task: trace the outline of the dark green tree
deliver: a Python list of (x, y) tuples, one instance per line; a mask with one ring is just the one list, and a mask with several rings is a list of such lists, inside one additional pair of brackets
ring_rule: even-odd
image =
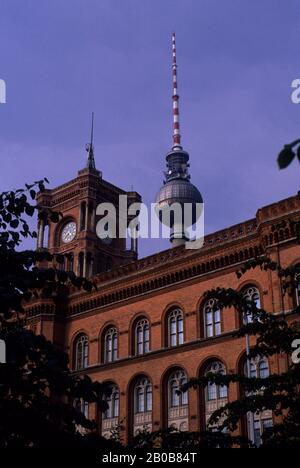
[[(239, 384), (241, 391), (241, 398), (226, 405), (213, 413), (209, 422), (214, 427), (218, 426), (218, 430), (211, 435), (217, 446), (228, 444), (243, 446), (253, 446), (249, 441), (242, 440), (236, 445), (237, 439), (230, 435), (237, 429), (240, 422), (246, 419), (247, 414), (258, 414), (263, 411), (270, 410), (277, 416), (277, 421), (272, 428), (266, 429), (262, 436), (262, 442), (261, 447), (300, 447), (300, 395), (299, 391), (300, 379), (300, 363), (293, 361), (292, 356), (295, 350), (294, 345), (296, 340), (300, 339), (298, 315), (300, 311), (300, 306), (294, 308), (293, 317), (288, 318), (283, 314), (276, 316), (258, 307), (254, 301), (250, 301), (234, 289), (217, 288), (206, 293), (207, 297), (217, 298), (215, 307), (222, 309), (225, 313), (228, 308), (233, 307), (237, 310), (241, 318), (251, 315), (252, 321), (243, 325), (233, 336), (239, 337), (252, 336), (256, 337), (256, 343), (250, 350), (248, 358), (265, 357), (281, 354), (286, 355), (288, 364), (286, 372), (281, 374), (273, 374), (266, 378), (249, 377), (243, 374), (236, 374), (224, 375), (211, 373), (200, 378), (191, 379), (181, 391), (185, 391), (189, 388), (205, 387), (210, 384), (224, 385)], [(249, 269), (254, 268), (276, 271), (281, 278), (283, 286), (283, 293), (293, 295), (298, 287), (300, 272), (299, 265), (284, 269), (280, 265), (263, 256), (247, 262), (237, 274), (239, 278)], [(204, 444), (207, 437), (207, 433), (202, 435)]]
[[(71, 373), (68, 366), (68, 356), (53, 345), (42, 336), (37, 336), (25, 328), (25, 315), (24, 306), (33, 297), (51, 297), (57, 303), (66, 299), (71, 285), (89, 291), (93, 288), (93, 284), (83, 278), (78, 278), (71, 272), (60, 271), (53, 268), (38, 268), (39, 262), (44, 260), (53, 261), (53, 256), (44, 251), (17, 251), (23, 238), (27, 237), (36, 238), (36, 233), (30, 229), (28, 220), (36, 213), (40, 219), (59, 222), (59, 214), (48, 210), (41, 210), (35, 204), (36, 191), (44, 191), (46, 179), (34, 183), (21, 190), (4, 192), (0, 196), (0, 338), (6, 343), (6, 363), (0, 364), (0, 448), (9, 447), (72, 447), (89, 446), (104, 447), (102, 440), (95, 432), (95, 423), (87, 419), (74, 402), (83, 401), (96, 404), (100, 410), (106, 409), (105, 397), (109, 392), (108, 388), (97, 382), (92, 382), (88, 376), (80, 377)], [(109, 442), (105, 441), (105, 447), (109, 447)], [(62, 259), (56, 258), (58, 262)]]

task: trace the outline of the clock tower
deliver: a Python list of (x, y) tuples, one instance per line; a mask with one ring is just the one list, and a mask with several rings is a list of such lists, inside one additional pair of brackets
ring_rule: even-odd
[(137, 245), (137, 240), (132, 239), (128, 242), (125, 238), (101, 239), (96, 235), (96, 226), (98, 219), (95, 208), (101, 203), (112, 203), (118, 214), (119, 208), (119, 195), (127, 195), (127, 206), (137, 202), (142, 202), (139, 194), (133, 191), (127, 192), (103, 179), (102, 172), (96, 169), (93, 142), (93, 120), (92, 123), (91, 142), (86, 146), (87, 154), (87, 160), (86, 167), (78, 171), (77, 177), (53, 189), (46, 190), (38, 194), (37, 201), (40, 208), (48, 208), (61, 214), (60, 222), (46, 224), (41, 219), (38, 223), (37, 249), (48, 249), (50, 253), (55, 255), (64, 254), (64, 262), (53, 265), (59, 268), (72, 271), (80, 276), (90, 277), (94, 275), (131, 262), (137, 259), (138, 252)]

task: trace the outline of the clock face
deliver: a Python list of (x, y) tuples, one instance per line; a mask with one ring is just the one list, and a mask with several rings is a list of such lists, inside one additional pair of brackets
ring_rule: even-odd
[(76, 234), (76, 223), (72, 221), (70, 222), (68, 222), (64, 227), (62, 231), (61, 237), (63, 242), (65, 243), (69, 243), (70, 242), (75, 238)]

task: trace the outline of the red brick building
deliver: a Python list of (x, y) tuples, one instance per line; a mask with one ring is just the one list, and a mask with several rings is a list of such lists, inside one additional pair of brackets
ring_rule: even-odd
[[(240, 326), (240, 319), (235, 310), (215, 311), (213, 300), (205, 301), (204, 293), (212, 288), (227, 287), (238, 289), (274, 314), (290, 314), (295, 302), (299, 301), (299, 292), (295, 298), (282, 295), (280, 280), (274, 271), (249, 270), (240, 281), (234, 272), (247, 260), (264, 254), (286, 267), (300, 262), (300, 248), (294, 230), (294, 222), (300, 222), (300, 194), (261, 208), (253, 219), (206, 236), (203, 248), (189, 251), (182, 244), (138, 261), (137, 254), (137, 242), (133, 241), (127, 246), (125, 239), (99, 239), (96, 234), (96, 208), (99, 203), (110, 202), (118, 207), (119, 195), (128, 195), (128, 204), (140, 201), (141, 197), (135, 192), (127, 193), (104, 180), (95, 167), (92, 141), (88, 148), (88, 164), (73, 180), (52, 190), (47, 190), (38, 196), (38, 204), (62, 213), (61, 222), (49, 226), (39, 225), (38, 248), (48, 248), (52, 254), (66, 254), (65, 264), (56, 267), (72, 270), (81, 276), (93, 276), (99, 288), (89, 293), (72, 289), (67, 306), (55, 306), (51, 300), (39, 299), (28, 308), (28, 325), (38, 333), (42, 334), (69, 354), (72, 369), (81, 374), (88, 374), (92, 379), (112, 384), (112, 392), (107, 413), (102, 415), (93, 404), (84, 408), (90, 417), (97, 420), (101, 434), (108, 435), (114, 427), (122, 426), (121, 435), (125, 442), (138, 430), (145, 427), (151, 430), (173, 426), (183, 431), (203, 430), (211, 413), (220, 406), (239, 397), (239, 387), (232, 384), (229, 389), (211, 385), (204, 392), (192, 390), (179, 396), (176, 391), (183, 382), (212, 370), (234, 373), (245, 368), (245, 339), (232, 338), (232, 332)], [(184, 199), (198, 202), (202, 200), (201, 193), (189, 182), (188, 165), (189, 154), (183, 150), (180, 144), (175, 41), (173, 36), (173, 146), (167, 157), (166, 180), (158, 195), (158, 203)], [(269, 372), (280, 372), (286, 369), (286, 356), (277, 356), (270, 359), (251, 362), (251, 375), (267, 376)], [(266, 412), (254, 418), (254, 431), (257, 442), (264, 427), (272, 424), (272, 414)], [(247, 431), (246, 423), (239, 431)]]
[[(239, 281), (235, 272), (244, 261), (262, 253), (279, 262), (285, 267), (300, 262), (300, 250), (293, 228), (293, 222), (300, 220), (300, 194), (259, 209), (254, 218), (205, 237), (204, 248), (197, 250), (187, 250), (181, 245), (137, 261), (135, 245), (128, 250), (116, 240), (108, 244), (95, 237), (95, 218), (93, 209), (99, 200), (110, 199), (122, 191), (103, 180), (100, 173), (87, 169), (79, 172), (76, 179), (40, 195), (39, 203), (61, 212), (63, 217), (59, 224), (49, 226), (48, 247), (51, 253), (70, 253), (70, 264), (64, 266), (80, 274), (93, 275), (99, 289), (90, 293), (73, 290), (66, 308), (60, 310), (49, 300), (38, 299), (28, 310), (28, 324), (38, 333), (42, 334), (69, 353), (72, 368), (79, 373), (87, 373), (93, 379), (103, 382), (110, 382), (114, 389), (108, 413), (102, 416), (93, 405), (86, 409), (90, 417), (98, 420), (100, 432), (107, 435), (114, 426), (123, 425), (122, 435), (125, 441), (137, 430), (145, 426), (153, 430), (172, 425), (182, 430), (202, 430), (210, 413), (224, 402), (236, 399), (239, 394), (238, 386), (231, 385), (228, 392), (221, 388), (211, 388), (203, 393), (192, 390), (180, 397), (175, 393), (178, 386), (186, 379), (206, 372), (211, 368), (229, 373), (235, 372), (245, 364), (245, 339), (232, 339), (231, 332), (238, 328), (240, 319), (234, 310), (212, 312), (212, 303), (205, 303), (203, 298), (205, 291), (219, 286), (237, 288), (259, 301), (265, 309), (273, 313), (289, 313), (293, 306), (293, 298), (282, 295), (280, 281), (275, 273), (258, 269), (250, 271)], [(278, 355), (267, 362), (254, 362), (252, 373), (282, 372), (286, 365), (286, 358)], [(257, 435), (262, 425), (271, 424), (272, 414), (265, 414), (255, 423)], [(75, 222), (76, 229), (71, 240), (63, 241), (65, 227)], [(137, 193), (129, 193), (130, 199), (140, 199)], [(40, 228), (39, 247), (46, 247), (41, 244), (43, 226)], [(101, 258), (110, 259), (102, 263)]]

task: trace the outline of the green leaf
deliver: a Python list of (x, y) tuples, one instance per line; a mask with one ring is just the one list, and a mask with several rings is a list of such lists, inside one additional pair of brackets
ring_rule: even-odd
[(292, 149), (290, 145), (285, 145), (283, 149), (279, 154), (277, 160), (278, 165), (280, 169), (284, 169), (289, 166), (295, 157), (296, 156)]

